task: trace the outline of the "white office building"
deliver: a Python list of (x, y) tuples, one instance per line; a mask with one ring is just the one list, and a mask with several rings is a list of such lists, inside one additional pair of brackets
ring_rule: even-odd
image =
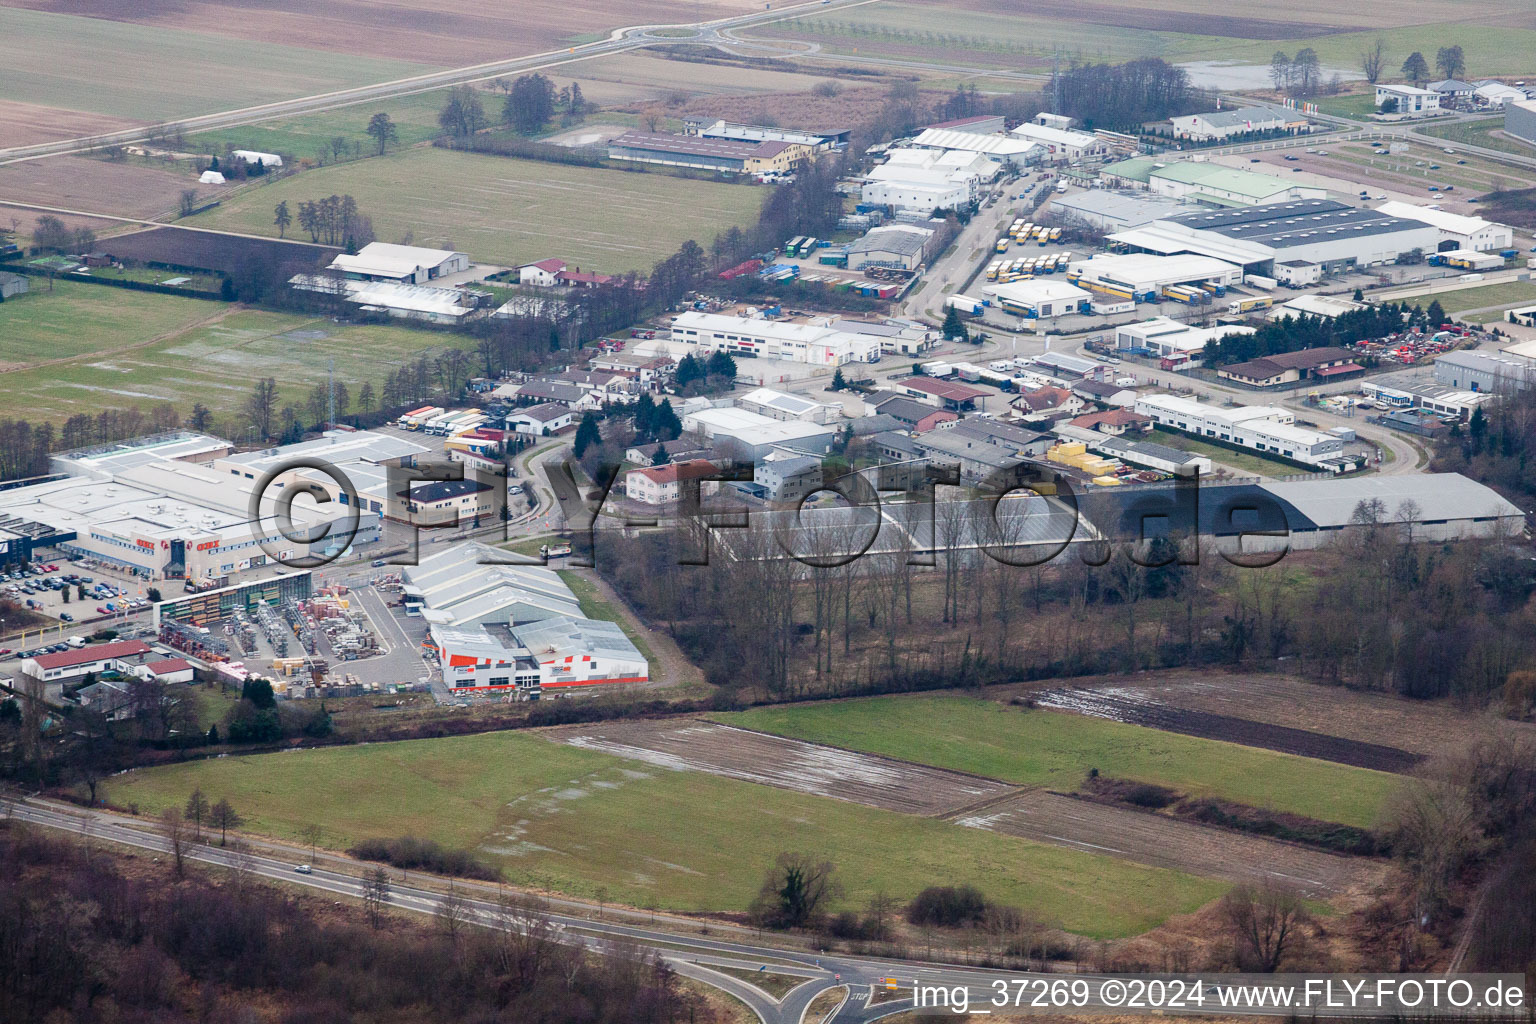
[(1344, 442), (1338, 437), (1295, 426), (1294, 414), (1277, 406), (1239, 406), (1223, 408), (1172, 395), (1156, 394), (1139, 397), (1134, 410), (1151, 418), (1156, 425), (1232, 445), (1278, 456), (1333, 472), (1344, 472), (1356, 465), (1342, 454)]
[(799, 323), (694, 312), (686, 312), (675, 317), (671, 326), (671, 341), (694, 348), (700, 355), (723, 351), (732, 355), (782, 360), (834, 367), (856, 362), (875, 362), (880, 358), (881, 342), (877, 336), (840, 331), (834, 318), (816, 318), (809, 322)]
[(1034, 143), (1042, 148), (1045, 161), (1054, 162), (1078, 161), (1087, 156), (1102, 155), (1108, 151), (1108, 145), (1093, 134), (1026, 122), (1013, 129), (1011, 133), (1014, 137)]

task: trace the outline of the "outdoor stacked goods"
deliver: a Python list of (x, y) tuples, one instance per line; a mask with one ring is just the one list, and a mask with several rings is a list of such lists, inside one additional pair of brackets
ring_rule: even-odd
[(730, 280), (756, 271), (762, 268), (763, 264), (761, 260), (755, 259), (750, 259), (718, 273), (721, 280)]

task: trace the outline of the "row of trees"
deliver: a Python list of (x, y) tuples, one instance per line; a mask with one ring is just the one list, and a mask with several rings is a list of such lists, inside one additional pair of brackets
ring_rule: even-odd
[[(297, 209), (297, 222), (300, 228), (309, 234), (311, 242), (343, 247), (353, 252), (373, 241), (375, 236), (370, 218), (361, 212), (354, 198), (348, 194), (330, 196), (316, 201), (299, 201)], [(295, 217), (285, 199), (274, 207), (274, 224), (284, 238)]]
[(1252, 334), (1228, 335), (1208, 345), (1205, 352), (1205, 364), (1212, 367), (1268, 356), (1314, 348), (1346, 345), (1363, 340), (1376, 339), (1414, 327), (1435, 330), (1443, 320), (1444, 313), (1436, 300), (1427, 310), (1402, 303), (1384, 303), (1346, 312), (1334, 318), (1307, 315), (1289, 316), (1265, 322)]
[[(495, 83), (504, 93), (500, 120), (504, 125), (523, 134), (534, 134), (544, 129), (557, 114), (568, 124), (578, 122), (585, 117), (589, 106), (577, 82), (557, 89), (552, 80), (538, 72), (511, 80), (497, 79)], [(448, 135), (463, 140), (491, 126), (480, 91), (468, 85), (452, 88), (438, 116), (439, 127)]]
[(93, 231), (87, 227), (69, 228), (60, 217), (44, 213), (36, 219), (32, 234), (32, 241), (35, 248), (51, 252), (81, 254), (92, 251), (96, 244), (96, 237)]

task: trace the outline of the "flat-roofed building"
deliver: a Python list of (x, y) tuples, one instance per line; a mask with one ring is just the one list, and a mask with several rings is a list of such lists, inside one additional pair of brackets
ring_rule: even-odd
[(790, 174), (815, 151), (807, 144), (773, 140), (760, 141), (637, 131), (631, 130), (609, 141), (608, 158), (621, 161), (647, 163), (747, 174)]
[(881, 343), (879, 338), (866, 334), (841, 331), (835, 318), (819, 318), (803, 323), (731, 316), (697, 312), (686, 312), (672, 318), (671, 341), (694, 347), (703, 354), (723, 351), (735, 356), (751, 356), (836, 367), (853, 362), (875, 362), (880, 358)]
[(779, 421), (797, 420), (821, 424), (835, 423), (843, 417), (840, 407), (814, 401), (799, 395), (794, 395), (767, 388), (758, 388), (735, 397), (736, 406)]
[(1363, 460), (1345, 456), (1343, 440), (1336, 436), (1295, 426), (1295, 414), (1278, 406), (1238, 406), (1223, 408), (1172, 395), (1155, 394), (1138, 397), (1134, 411), (1150, 418), (1157, 425), (1238, 447), (1271, 454), (1336, 473), (1358, 467)]

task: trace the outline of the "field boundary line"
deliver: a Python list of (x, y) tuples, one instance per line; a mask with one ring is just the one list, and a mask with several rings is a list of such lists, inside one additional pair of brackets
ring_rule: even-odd
[(1006, 792), (988, 797), (932, 815), (935, 819), (953, 822), (961, 816), (972, 815), (1039, 790), (1043, 787), (1019, 785)]

